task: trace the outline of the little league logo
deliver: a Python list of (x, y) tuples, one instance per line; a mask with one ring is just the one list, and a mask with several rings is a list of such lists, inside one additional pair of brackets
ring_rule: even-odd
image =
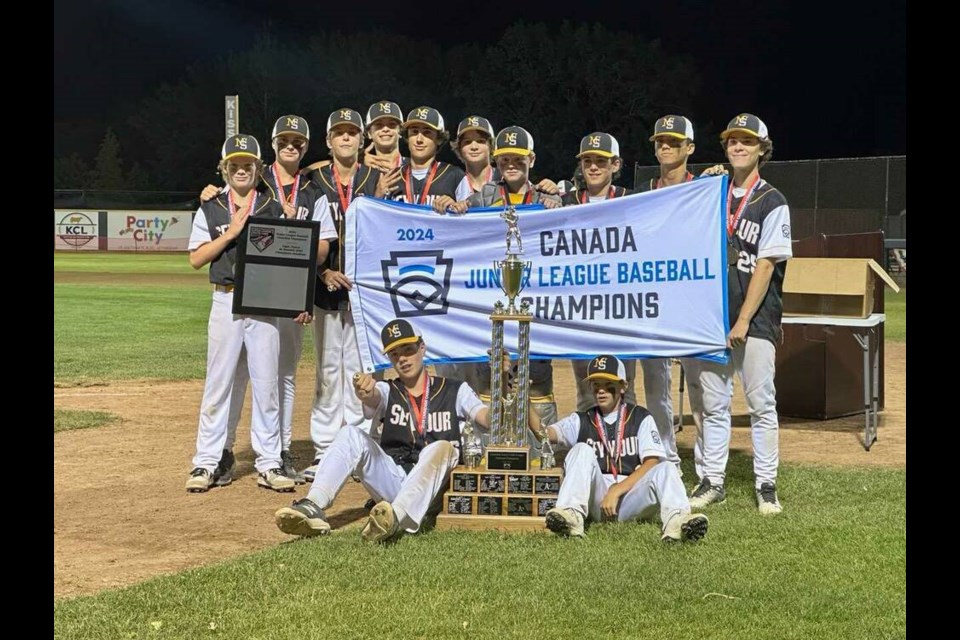
[(275, 237), (275, 229), (269, 227), (252, 225), (249, 232), (250, 241), (259, 252), (262, 252), (274, 243)]
[(449, 293), (453, 259), (444, 259), (442, 250), (434, 251), (390, 251), (390, 260), (382, 260), (381, 265), (385, 288), (390, 294), (396, 317), (401, 318), (446, 314), (448, 309), (447, 297)]

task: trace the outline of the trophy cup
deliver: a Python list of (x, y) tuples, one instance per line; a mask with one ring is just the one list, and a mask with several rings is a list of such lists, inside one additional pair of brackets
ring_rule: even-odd
[[(443, 496), (443, 512), (437, 517), (436, 528), (494, 528), (502, 530), (545, 530), (544, 518), (546, 511), (555, 506), (563, 471), (554, 467), (552, 447), (547, 442), (541, 455), (539, 469), (531, 469), (528, 420), (530, 377), (530, 323), (533, 316), (526, 301), (517, 308), (516, 299), (524, 287), (524, 277), (532, 263), (521, 261), (522, 247), (516, 210), (511, 205), (501, 215), (507, 225), (505, 260), (493, 262), (501, 277), (501, 288), (508, 299), (508, 306), (497, 300), (490, 316), (492, 322), (490, 436), (485, 465), (477, 466), (472, 434), (464, 434), (464, 465), (452, 470), (449, 490)], [(505, 322), (518, 322), (518, 363), (515, 384), (511, 386), (508, 375), (503, 370)]]

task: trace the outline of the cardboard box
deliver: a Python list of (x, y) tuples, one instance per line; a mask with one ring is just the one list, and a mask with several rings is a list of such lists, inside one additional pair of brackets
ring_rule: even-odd
[(870, 315), (874, 306), (874, 277), (880, 277), (894, 292), (899, 292), (899, 287), (876, 261), (866, 258), (792, 258), (787, 263), (783, 289), (783, 316), (809, 316), (813, 315), (858, 318), (865, 318)]

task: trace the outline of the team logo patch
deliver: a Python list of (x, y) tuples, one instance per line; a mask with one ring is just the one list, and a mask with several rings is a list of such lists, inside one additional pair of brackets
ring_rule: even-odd
[(272, 245), (275, 239), (275, 229), (263, 226), (257, 226), (255, 225), (250, 227), (249, 236), (251, 244), (260, 252), (262, 252)]
[(390, 260), (382, 260), (381, 265), (385, 287), (390, 294), (396, 317), (401, 318), (434, 315), (443, 315), (447, 313), (449, 304), (447, 298), (449, 294), (453, 260), (444, 258), (442, 249), (432, 251), (390, 251)]
[(655, 431), (651, 431), (651, 438), (655, 444), (663, 446), (662, 445), (662, 443), (658, 433)]
[(790, 225), (786, 224), (783, 224), (781, 229), (783, 237), (788, 238), (790, 238)]
[(57, 224), (57, 236), (65, 243), (74, 247), (80, 247), (85, 245), (97, 238), (98, 232), (97, 224), (86, 214), (78, 212), (74, 212), (63, 216)]

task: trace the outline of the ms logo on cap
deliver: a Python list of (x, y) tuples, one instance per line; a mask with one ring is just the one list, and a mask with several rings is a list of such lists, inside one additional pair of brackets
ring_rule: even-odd
[(467, 120), (468, 126), (475, 127), (479, 127), (479, 119), (476, 117), (472, 116), (467, 118)]
[(453, 260), (443, 257), (443, 250), (429, 250), (425, 251), (390, 251), (390, 260), (381, 260), (382, 275), (386, 289), (390, 295), (396, 317), (401, 318), (447, 314), (449, 305), (447, 299), (450, 288)]
[(505, 143), (510, 146), (515, 146), (517, 143), (517, 132), (509, 132), (504, 135)]
[(301, 119), (294, 117), (288, 117), (286, 121), (287, 127), (294, 130), (298, 130), (300, 128), (299, 124)]
[(429, 109), (427, 108), (421, 108), (417, 109), (417, 118), (422, 120), (426, 120), (429, 114)]
[(601, 137), (598, 135), (594, 136), (590, 136), (588, 141), (589, 146), (595, 148), (599, 148), (601, 143), (600, 144)]
[(673, 130), (674, 126), (674, 117), (664, 117), (661, 121), (661, 125), (663, 129)]
[(595, 367), (604, 371), (607, 367), (607, 357), (598, 357), (595, 361)]
[(236, 136), (234, 139), (235, 147), (239, 149), (246, 150), (248, 149), (248, 139), (243, 136)]
[(347, 109), (342, 109), (344, 110), (340, 110), (340, 116), (342, 120), (348, 121), (352, 121), (352, 114), (351, 110)]
[(748, 122), (749, 114), (741, 114), (736, 119), (736, 125), (742, 127), (747, 126)]
[(395, 338), (401, 338), (402, 334), (399, 324), (394, 324), (389, 327), (387, 331), (390, 337)]
[(379, 111), (382, 113), (390, 114), (392, 111), (391, 104), (388, 102), (380, 102), (378, 105)]

